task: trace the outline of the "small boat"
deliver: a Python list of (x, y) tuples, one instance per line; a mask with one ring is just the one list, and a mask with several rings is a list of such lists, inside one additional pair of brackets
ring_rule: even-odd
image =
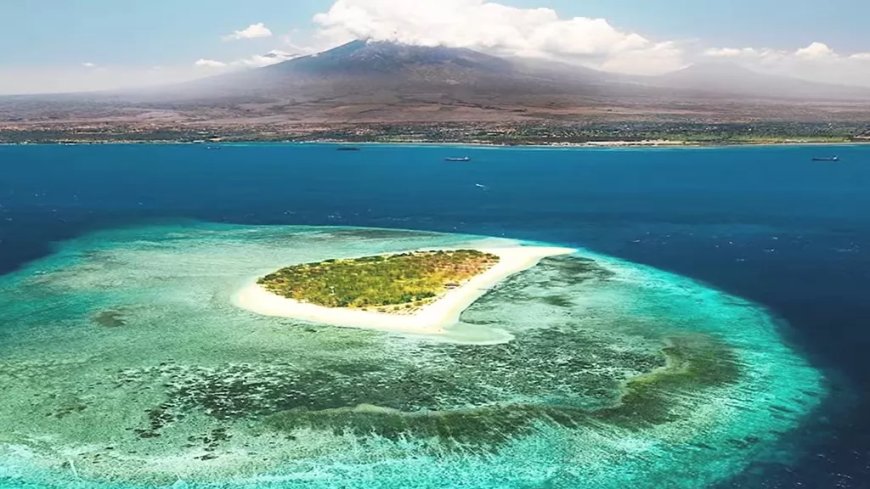
[(466, 156), (464, 157), (451, 157), (445, 158), (445, 161), (450, 162), (470, 162), (471, 158)]
[(817, 162), (839, 162), (840, 160), (838, 156), (832, 156), (830, 157), (814, 157), (813, 156), (812, 161)]

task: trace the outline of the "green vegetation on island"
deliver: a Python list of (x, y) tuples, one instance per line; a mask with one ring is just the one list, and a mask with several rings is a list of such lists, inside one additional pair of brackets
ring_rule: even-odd
[(414, 252), (385, 256), (373, 256), (353, 259), (327, 260), (322, 262), (297, 265), (285, 268), (259, 279), (258, 283), (271, 292), (286, 298), (327, 307), (338, 307), (362, 309), (375, 308), (384, 312), (411, 311), (430, 303), (441, 294), (457, 286), (492, 267), (500, 259), (495, 255), (474, 250), (439, 250)]

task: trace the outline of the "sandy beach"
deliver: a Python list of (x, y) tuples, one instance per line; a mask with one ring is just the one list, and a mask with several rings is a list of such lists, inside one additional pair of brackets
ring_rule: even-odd
[(458, 323), (461, 313), (491, 288), (510, 276), (533, 267), (543, 259), (549, 257), (571, 254), (577, 251), (569, 248), (526, 246), (510, 246), (506, 247), (482, 247), (473, 249), (498, 256), (500, 261), (487, 271), (446, 292), (432, 303), (411, 314), (397, 314), (342, 308), (330, 308), (288, 299), (269, 292), (254, 281), (234, 295), (233, 302), (239, 307), (265, 316), (293, 318), (328, 325), (422, 335), (444, 335), (449, 327)]

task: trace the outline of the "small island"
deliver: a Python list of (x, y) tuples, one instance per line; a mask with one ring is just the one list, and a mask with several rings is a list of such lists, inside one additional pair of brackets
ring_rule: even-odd
[(500, 260), (497, 255), (476, 250), (438, 250), (412, 252), (383, 256), (376, 256), (339, 260), (332, 259), (316, 263), (309, 263), (287, 267), (258, 280), (258, 284), (274, 294), (301, 302), (332, 308), (346, 308), (366, 310), (373, 308), (381, 312), (406, 313), (418, 310), (449, 290), (457, 288), (470, 279), (492, 268)]
[(237, 306), (260, 315), (289, 318), (333, 326), (368, 329), (415, 335), (440, 336), (450, 340), (488, 344), (504, 342), (510, 339), (508, 334), (477, 325), (473, 334), (466, 326), (455, 328), (463, 311), (506, 278), (531, 268), (545, 258), (575, 253), (575, 249), (538, 246), (510, 246), (450, 249), (429, 249), (354, 258), (328, 259), (319, 262), (291, 265), (255, 279), (232, 297)]

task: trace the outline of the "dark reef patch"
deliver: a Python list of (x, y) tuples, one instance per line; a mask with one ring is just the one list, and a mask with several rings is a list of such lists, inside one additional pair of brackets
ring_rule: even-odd
[[(537, 423), (551, 424), (574, 429), (605, 423), (620, 428), (633, 429), (672, 421), (680, 396), (695, 393), (700, 389), (719, 387), (737, 381), (739, 370), (732, 352), (720, 343), (705, 337), (672, 338), (672, 343), (663, 349), (659, 358), (661, 364), (648, 373), (629, 380), (623, 394), (612, 406), (601, 408), (587, 408), (568, 396), (541, 403), (510, 403), (488, 404), (477, 407), (458, 407), (452, 410), (429, 410), (409, 412), (364, 405), (322, 410), (298, 409), (274, 414), (266, 418), (266, 423), (274, 429), (290, 433), (303, 427), (331, 431), (337, 434), (350, 430), (358, 436), (375, 435), (392, 439), (407, 438), (438, 438), (444, 448), (487, 451), (498, 448), (500, 444), (528, 433)], [(598, 394), (608, 394), (602, 389)], [(539, 370), (534, 366), (528, 370)]]
[(122, 312), (115, 310), (108, 310), (97, 313), (93, 316), (93, 320), (97, 325), (109, 328), (116, 328), (125, 326), (127, 323)]
[[(553, 290), (566, 290), (566, 288), (594, 281), (605, 281), (613, 277), (614, 273), (594, 260), (569, 256), (558, 256), (543, 259), (535, 269), (533, 273), (525, 273), (514, 275), (500, 284), (489, 294), (496, 294), (499, 300), (512, 302), (525, 301), (541, 301), (547, 304), (563, 307), (571, 306), (571, 297), (563, 293), (553, 294)], [(487, 302), (486, 296), (466, 310), (466, 315)]]
[(739, 362), (733, 350), (716, 338), (700, 334), (671, 337), (668, 344), (662, 351), (667, 360), (667, 365), (650, 373), (633, 378), (626, 384), (626, 392), (618, 406), (601, 410), (595, 414), (600, 419), (629, 428), (640, 428), (646, 425), (665, 423), (674, 420), (674, 415), (680, 396), (696, 396), (705, 389), (725, 386), (738, 382), (741, 370)]
[(142, 438), (160, 437), (160, 431), (192, 409), (203, 413), (221, 423), (244, 419), (262, 421), (267, 429), (292, 435), (295, 430), (309, 428), (338, 434), (350, 431), (360, 437), (440, 439), (441, 446), (488, 451), (533, 429), (539, 422), (572, 428), (604, 423), (627, 429), (670, 422), (681, 395), (732, 383), (739, 377), (739, 366), (732, 352), (720, 341), (705, 335), (675, 336), (657, 350), (613, 348), (615, 338), (567, 327), (563, 329), (530, 330), (510, 343), (488, 347), (436, 344), (425, 347), (430, 359), (425, 368), (398, 360), (391, 364), (374, 364), (366, 361), (325, 364), (316, 369), (300, 368), (291, 363), (243, 364), (211, 368), (168, 365), (134, 374), (160, 377), (167, 390), (167, 400), (147, 412), (148, 425), (134, 430)]

